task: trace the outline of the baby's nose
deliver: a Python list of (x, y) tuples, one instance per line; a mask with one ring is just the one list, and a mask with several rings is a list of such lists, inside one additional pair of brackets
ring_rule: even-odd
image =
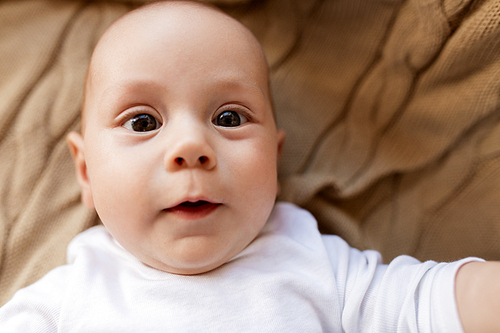
[(196, 158), (195, 157), (191, 158), (179, 157), (175, 158), (175, 163), (179, 166), (191, 167), (202, 166), (210, 169), (213, 167), (212, 164), (213, 160), (214, 162), (214, 158), (210, 158), (205, 155), (203, 155)]
[(214, 151), (208, 142), (200, 135), (186, 135), (185, 137), (176, 142), (166, 157), (166, 166), (169, 171), (174, 171), (185, 168), (202, 168), (208, 170), (212, 169), (217, 165), (217, 160)]

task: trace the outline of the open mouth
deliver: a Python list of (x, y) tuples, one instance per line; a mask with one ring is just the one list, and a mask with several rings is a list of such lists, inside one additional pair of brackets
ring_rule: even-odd
[(206, 201), (201, 200), (199, 201), (193, 202), (189, 202), (189, 201), (181, 203), (179, 206), (190, 208), (194, 208), (201, 207), (207, 205), (208, 205), (212, 204)]
[(208, 202), (203, 200), (193, 202), (187, 201), (173, 207), (167, 209), (168, 212), (176, 214), (184, 218), (194, 219), (195, 218), (201, 218), (208, 215), (218, 208), (222, 204)]

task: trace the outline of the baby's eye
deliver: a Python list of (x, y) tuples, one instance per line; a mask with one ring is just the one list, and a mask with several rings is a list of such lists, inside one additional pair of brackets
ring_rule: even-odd
[(221, 113), (214, 119), (214, 124), (218, 126), (229, 127), (234, 127), (239, 126), (247, 122), (248, 120), (246, 117), (239, 113), (235, 111), (225, 111)]
[(140, 132), (144, 132), (156, 130), (160, 127), (160, 123), (158, 122), (154, 116), (147, 114), (139, 114), (128, 120), (122, 126), (133, 131)]

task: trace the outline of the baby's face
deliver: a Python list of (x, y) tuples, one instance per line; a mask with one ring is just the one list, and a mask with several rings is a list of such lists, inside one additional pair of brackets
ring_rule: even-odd
[(266, 66), (259, 47), (242, 28), (218, 13), (207, 13), (207, 9), (185, 8), (151, 11), (146, 22), (139, 16), (123, 21), (109, 32), (94, 54), (85, 103), (85, 129), (82, 143), (74, 133), (69, 139), (77, 161), (79, 152), (84, 162), (76, 162), (85, 202), (96, 209), (105, 226), (119, 243), (147, 265), (172, 273), (195, 274), (211, 270), (225, 263), (249, 244), (261, 230), (272, 210), (277, 190), (277, 162), (281, 133), (276, 129), (269, 96)]

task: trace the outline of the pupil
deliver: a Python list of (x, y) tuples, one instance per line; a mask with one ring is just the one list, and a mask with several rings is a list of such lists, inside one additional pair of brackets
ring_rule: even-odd
[(218, 118), (218, 125), (228, 127), (239, 126), (241, 121), (237, 113), (233, 111), (224, 111), (226, 112), (221, 113)]
[(145, 115), (140, 115), (136, 116), (132, 124), (132, 127), (134, 131), (144, 132), (145, 131), (150, 131), (156, 129), (156, 122), (155, 118), (150, 115), (149, 115), (143, 114)]

